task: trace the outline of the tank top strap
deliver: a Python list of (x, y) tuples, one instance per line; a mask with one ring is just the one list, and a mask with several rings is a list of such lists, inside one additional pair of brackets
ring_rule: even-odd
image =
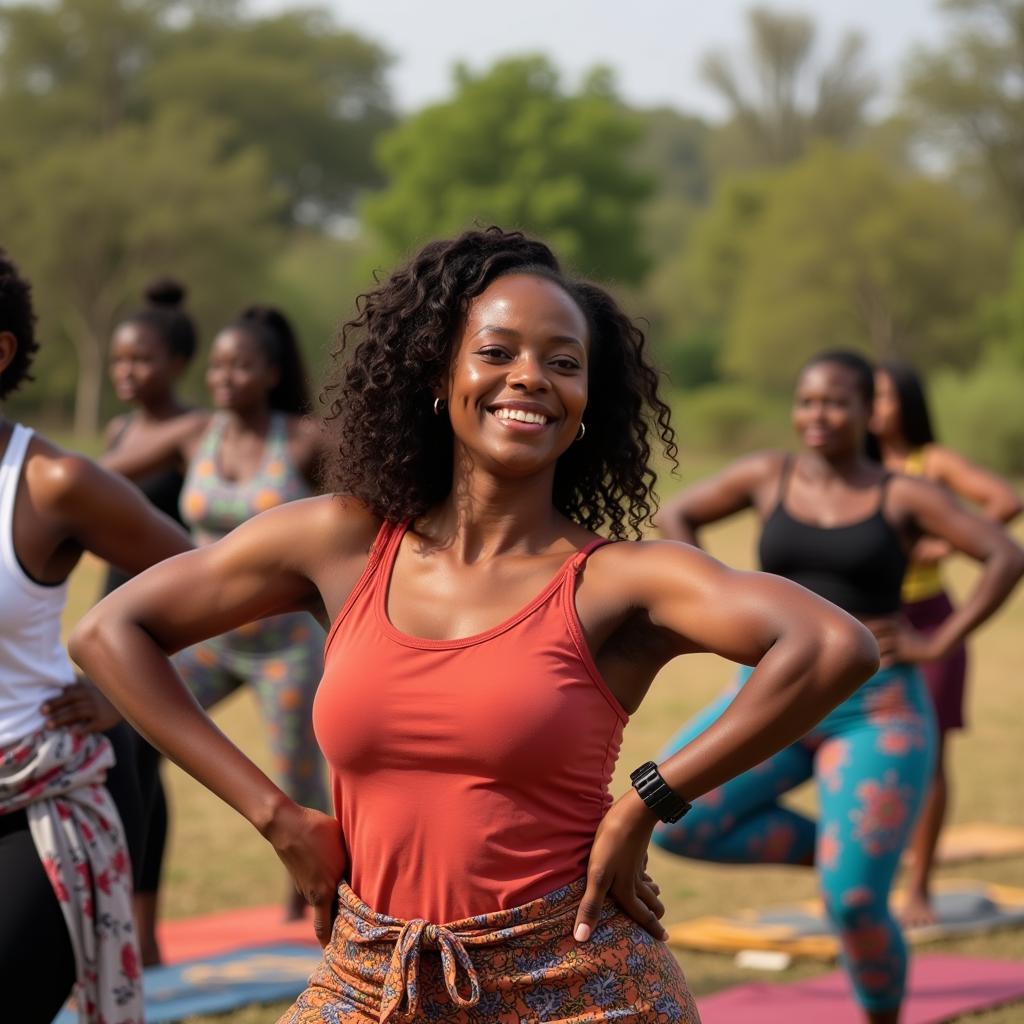
[(16, 496), (21, 474), (21, 469), (33, 431), (17, 423), (12, 423), (12, 429), (0, 465), (0, 527), (5, 545), (10, 541), (13, 552), (13, 542), (11, 536), (11, 529)]
[(569, 561), (568, 566), (572, 571), (570, 577), (581, 572), (590, 556), (593, 552), (602, 547), (612, 543), (612, 541), (606, 538), (595, 538), (578, 551)]
[(325, 651), (329, 649), (338, 629), (352, 609), (369, 590), (369, 601), (377, 600), (377, 588), (389, 578), (391, 567), (395, 559), (400, 541), (408, 526), (408, 521), (397, 523), (383, 521), (368, 553), (366, 565), (331, 625), (325, 641)]
[(222, 413), (214, 413), (206, 430), (201, 439), (197, 453), (197, 457), (211, 459), (216, 466), (216, 457), (227, 421), (227, 416)]
[(879, 489), (879, 496), (878, 500), (877, 513), (884, 519), (885, 502), (889, 483), (894, 474), (888, 471), (885, 471), (880, 482)]
[(773, 510), (784, 509), (785, 500), (788, 490), (789, 483), (792, 475), (796, 460), (792, 453), (787, 452), (785, 455), (780, 475), (776, 500)]
[(273, 412), (271, 418), (266, 442), (267, 456), (271, 458), (287, 456), (289, 436), (289, 416), (283, 412)]
[(16, 579), (25, 578), (32, 586), (40, 586), (27, 575), (18, 558), (14, 545), (13, 527), (16, 498), (22, 469), (33, 430), (13, 422), (12, 430), (0, 464), (0, 562)]

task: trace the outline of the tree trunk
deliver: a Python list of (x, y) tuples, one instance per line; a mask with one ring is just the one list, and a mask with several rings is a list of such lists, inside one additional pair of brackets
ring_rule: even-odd
[(70, 332), (78, 360), (78, 375), (76, 383), (74, 422), (74, 436), (79, 442), (96, 437), (100, 427), (100, 406), (102, 393), (104, 366), (104, 352), (99, 336), (82, 323)]

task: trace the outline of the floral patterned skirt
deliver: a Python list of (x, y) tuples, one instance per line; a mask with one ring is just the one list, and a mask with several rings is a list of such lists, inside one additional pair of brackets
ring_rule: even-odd
[(523, 906), (440, 926), (420, 920), (404, 921), (373, 912), (345, 883), (339, 889), (339, 912), (330, 942), (305, 991), (277, 1024), (404, 1024), (408, 1022), (442, 1022), (446, 1024), (582, 1024), (616, 1021), (631, 1024), (699, 1024), (699, 1014), (678, 964), (665, 944), (656, 941), (608, 900), (590, 941), (580, 944), (572, 938), (572, 928), (585, 883), (583, 879)]

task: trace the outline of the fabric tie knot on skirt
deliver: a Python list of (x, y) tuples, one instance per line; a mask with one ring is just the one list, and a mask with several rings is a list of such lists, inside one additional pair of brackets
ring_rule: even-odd
[[(381, 1024), (393, 1020), (411, 1020), (415, 1018), (419, 999), (419, 969), (422, 948), (439, 950), (445, 986), (453, 1003), (462, 1008), (474, 1007), (480, 1000), (479, 980), (471, 959), (459, 938), (447, 928), (416, 918), (405, 923), (399, 932), (385, 979), (379, 1020)], [(468, 984), (469, 994), (465, 996), (459, 992), (460, 968), (464, 979)]]

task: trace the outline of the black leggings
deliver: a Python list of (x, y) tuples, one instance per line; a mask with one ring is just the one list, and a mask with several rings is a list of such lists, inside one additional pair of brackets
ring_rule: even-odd
[(0, 1004), (2, 1020), (30, 1024), (51, 1024), (70, 994), (76, 975), (73, 950), (65, 921), (55, 894), (41, 863), (29, 830), (25, 811), (0, 815), (0, 990)]
[(136, 892), (151, 893), (158, 891), (166, 840), (168, 819), (166, 797), (159, 770), (161, 756), (150, 744), (125, 722), (121, 722), (105, 734), (113, 746), (116, 758), (115, 766), (108, 773), (106, 784), (122, 819), (128, 848), (133, 867), (134, 888)]

